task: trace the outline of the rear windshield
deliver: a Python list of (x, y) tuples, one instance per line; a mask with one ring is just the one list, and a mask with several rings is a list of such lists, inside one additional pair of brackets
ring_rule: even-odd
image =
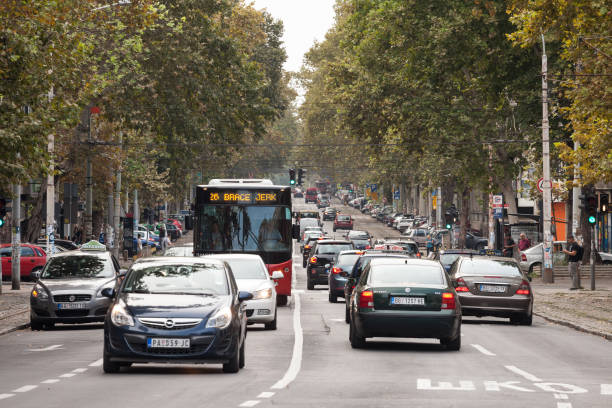
[(487, 259), (467, 259), (461, 263), (461, 268), (459, 272), (463, 275), (474, 276), (499, 276), (518, 277), (522, 276), (517, 264), (512, 261), (507, 261)]
[(317, 254), (337, 254), (342, 251), (347, 250), (352, 250), (354, 249), (352, 244), (321, 244), (317, 246)]
[(350, 216), (346, 215), (340, 215), (336, 218), (340, 221), (348, 221), (350, 220)]
[(108, 258), (91, 255), (77, 255), (73, 256), (64, 256), (52, 258), (47, 264), (41, 276), (42, 279), (70, 279), (93, 278), (101, 278), (114, 277), (115, 272), (112, 264)]
[(388, 285), (409, 286), (413, 284), (424, 284), (439, 285), (444, 284), (443, 274), (439, 267), (434, 266), (414, 265), (373, 265), (370, 274), (370, 283), (374, 285)]
[(337, 265), (347, 266), (350, 267), (354, 265), (361, 255), (359, 254), (343, 254), (338, 257)]
[(355, 245), (366, 246), (370, 244), (369, 240), (365, 239), (352, 239), (352, 240)]
[(263, 280), (267, 279), (267, 272), (264, 267), (260, 262), (252, 260), (242, 259), (226, 259), (231, 268), (235, 278), (239, 280), (242, 279), (258, 279)]

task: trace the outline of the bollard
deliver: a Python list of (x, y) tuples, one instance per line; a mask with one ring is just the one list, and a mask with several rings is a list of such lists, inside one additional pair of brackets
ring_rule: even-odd
[(127, 263), (128, 257), (128, 250), (124, 250), (123, 253), (123, 257), (124, 261), (126, 261)]

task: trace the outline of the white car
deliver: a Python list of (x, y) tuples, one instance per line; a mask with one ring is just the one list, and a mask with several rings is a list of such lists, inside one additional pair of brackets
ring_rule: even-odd
[(248, 324), (263, 323), (266, 330), (276, 330), (277, 326), (277, 313), (276, 300), (277, 294), (275, 288), (276, 284), (275, 280), (284, 278), (282, 271), (274, 271), (270, 277), (266, 266), (259, 255), (247, 254), (219, 254), (205, 256), (226, 261), (229, 265), (235, 278), (239, 291), (246, 291), (253, 294), (253, 298), (245, 302)]
[[(533, 273), (533, 267), (541, 267), (543, 263), (543, 258), (542, 243), (538, 243), (523, 251), (520, 251), (520, 260), (519, 265), (522, 271), (529, 274)], [(553, 246), (553, 265), (567, 265), (567, 256), (561, 251), (567, 248), (567, 241), (554, 241)]]

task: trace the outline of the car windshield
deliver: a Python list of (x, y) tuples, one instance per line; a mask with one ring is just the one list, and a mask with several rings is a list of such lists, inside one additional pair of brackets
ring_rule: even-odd
[(108, 278), (113, 277), (115, 272), (112, 264), (108, 258), (92, 255), (75, 255), (71, 256), (62, 256), (51, 258), (45, 267), (41, 275), (41, 279), (69, 279), (92, 278)]
[(131, 270), (126, 277), (122, 291), (128, 293), (171, 294), (225, 295), (229, 293), (228, 285), (224, 268), (215, 264), (195, 264), (191, 265), (177, 264), (159, 264)]
[(408, 265), (404, 264), (396, 265), (373, 265), (370, 274), (370, 283), (374, 285), (382, 285), (409, 286), (415, 284), (426, 284), (437, 285), (444, 284), (443, 274), (439, 267), (422, 265)]
[(337, 217), (338, 221), (348, 221), (350, 220), (350, 216), (345, 216), (341, 215)]
[(338, 258), (337, 265), (345, 267), (351, 267), (354, 265), (361, 255), (359, 254), (343, 254), (338, 256)]
[(461, 254), (442, 254), (440, 257), (440, 262), (444, 265), (449, 265), (453, 263)]
[(520, 277), (521, 273), (517, 264), (513, 261), (507, 261), (488, 259), (478, 259), (472, 258), (461, 262), (461, 267), (459, 272), (463, 275), (472, 276), (497, 276)]
[(267, 279), (267, 272), (261, 262), (256, 260), (246, 259), (226, 259), (231, 268), (234, 275), (236, 279), (256, 279), (263, 280)]
[(370, 244), (369, 240), (365, 239), (352, 239), (352, 242), (356, 245), (362, 246), (366, 246)]
[(351, 250), (353, 249), (353, 245), (349, 244), (321, 244), (317, 246), (317, 254), (337, 254), (342, 251), (347, 250)]

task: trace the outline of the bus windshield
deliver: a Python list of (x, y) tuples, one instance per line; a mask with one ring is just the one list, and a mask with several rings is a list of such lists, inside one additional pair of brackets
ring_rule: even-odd
[(204, 205), (200, 214), (199, 245), (199, 250), (207, 252), (291, 252), (292, 239), (291, 232), (291, 212), (289, 208), (284, 206), (251, 206), (229, 205)]

